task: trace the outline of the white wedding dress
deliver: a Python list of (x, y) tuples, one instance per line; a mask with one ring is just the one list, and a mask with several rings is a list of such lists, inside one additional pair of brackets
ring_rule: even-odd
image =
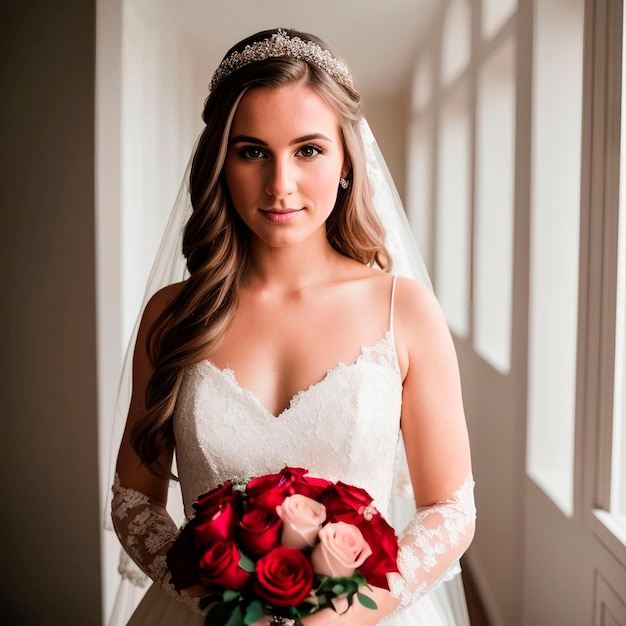
[[(301, 467), (333, 481), (340, 480), (366, 489), (374, 499), (376, 507), (386, 516), (390, 513), (396, 458), (398, 448), (402, 385), (393, 332), (393, 296), (389, 329), (374, 345), (362, 347), (358, 358), (351, 364), (340, 363), (329, 371), (323, 379), (297, 394), (278, 417), (269, 412), (253, 394), (240, 386), (233, 371), (220, 369), (206, 360), (187, 368), (174, 417), (177, 463), (186, 516), (192, 514), (191, 505), (197, 497), (232, 477), (246, 478), (280, 471), (284, 466)], [(465, 626), (469, 624), (460, 577), (458, 572), (403, 612), (385, 621), (390, 626)], [(146, 626), (190, 626), (203, 624), (205, 619), (153, 583), (128, 624)]]

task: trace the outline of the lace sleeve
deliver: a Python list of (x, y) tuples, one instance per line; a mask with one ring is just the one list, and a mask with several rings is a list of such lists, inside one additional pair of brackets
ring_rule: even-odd
[(448, 570), (464, 553), (470, 542), (476, 514), (473, 491), (474, 483), (472, 476), (468, 475), (464, 483), (454, 494), (452, 499), (416, 509), (414, 516), (400, 536), (398, 559), (399, 576), (394, 577), (391, 581), (391, 593), (401, 601), (393, 616), (416, 602), (428, 592), (442, 582)]
[(166, 555), (179, 534), (179, 530), (165, 508), (137, 490), (122, 487), (117, 474), (113, 487), (113, 497), (111, 505), (113, 526), (120, 541), (125, 550), (142, 571), (169, 594), (190, 607), (194, 612), (201, 613), (198, 604), (198, 599), (193, 598), (183, 591), (176, 591), (170, 580), (171, 576), (166, 564)]

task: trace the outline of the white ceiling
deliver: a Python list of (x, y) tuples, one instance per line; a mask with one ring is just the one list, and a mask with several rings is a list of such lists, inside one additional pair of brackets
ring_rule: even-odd
[(358, 88), (366, 94), (395, 93), (404, 91), (410, 79), (418, 42), (428, 26), (441, 0), (184, 0), (180, 2), (162, 0), (167, 17), (177, 23), (184, 34), (189, 37), (201, 58), (202, 62), (207, 64), (207, 76), (211, 74), (225, 52), (237, 41), (260, 30), (282, 26), (316, 34), (326, 41), (336, 53), (350, 65)]

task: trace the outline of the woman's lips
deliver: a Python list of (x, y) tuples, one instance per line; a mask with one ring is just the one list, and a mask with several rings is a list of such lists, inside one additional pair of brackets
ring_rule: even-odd
[(280, 224), (289, 222), (296, 218), (299, 213), (302, 209), (270, 209), (268, 210), (261, 210), (262, 214), (271, 222)]

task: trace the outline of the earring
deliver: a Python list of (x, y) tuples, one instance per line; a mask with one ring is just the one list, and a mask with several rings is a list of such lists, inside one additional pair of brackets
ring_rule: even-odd
[(339, 181), (339, 185), (342, 189), (346, 190), (349, 186), (349, 180), (343, 177), (341, 177)]

